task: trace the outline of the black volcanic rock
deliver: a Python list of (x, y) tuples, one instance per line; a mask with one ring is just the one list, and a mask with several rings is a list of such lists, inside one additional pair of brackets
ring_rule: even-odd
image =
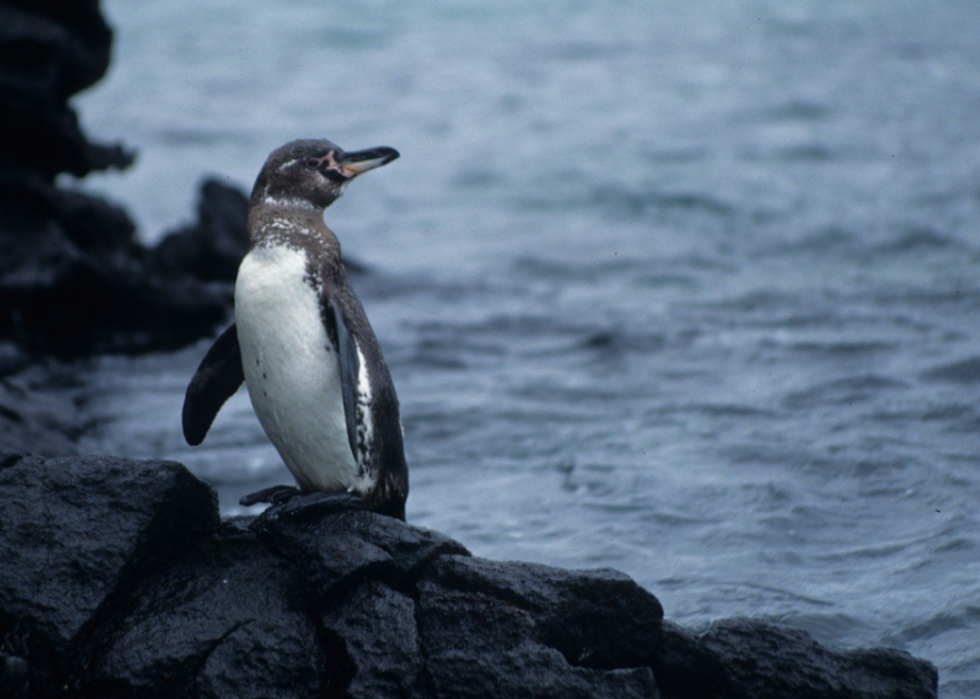
[(109, 614), (134, 582), (150, 570), (169, 560), (218, 526), (215, 492), (174, 462), (140, 462), (98, 457), (71, 457), (46, 459), (8, 454), (0, 456), (0, 627), (0, 637), (23, 638), (22, 658), (28, 663), (33, 697), (63, 684), (78, 652), (86, 646), (101, 616)]
[(747, 619), (728, 619), (716, 623), (701, 639), (703, 647), (716, 657), (727, 683), (726, 697), (733, 699), (781, 699), (788, 696), (797, 699), (850, 699), (857, 696), (872, 699), (911, 699), (931, 695), (936, 691), (937, 675), (934, 667), (901, 651), (880, 648), (839, 651), (823, 647), (804, 631), (773, 626), (757, 620)]
[(100, 352), (137, 352), (178, 347), (207, 334), (225, 319), (231, 303), (231, 286), (220, 287), (189, 277), (170, 278), (150, 273), (144, 262), (146, 251), (135, 241), (135, 230), (124, 212), (111, 204), (77, 193), (44, 188), (43, 204), (37, 204), (40, 188), (32, 192), (19, 184), (14, 203), (0, 208), (0, 337), (10, 338), (27, 350), (66, 358)]
[(254, 526), (272, 548), (287, 560), (295, 561), (312, 595), (320, 599), (326, 598), (335, 588), (364, 580), (381, 578), (400, 587), (410, 587), (424, 567), (441, 556), (452, 554), (470, 555), (464, 546), (439, 533), (419, 527), (408, 527), (396, 519), (364, 510), (341, 512), (308, 521), (293, 513), (297, 506), (302, 507), (305, 501), (316, 502), (316, 494), (297, 496), (282, 506), (271, 507), (258, 518)]
[(47, 459), (9, 455), (0, 458), (0, 690), (4, 696), (133, 699), (140, 697), (399, 697), (413, 699), (474, 697), (728, 699), (786, 697), (797, 699), (934, 699), (937, 676), (932, 665), (895, 650), (831, 650), (816, 643), (808, 634), (752, 620), (721, 621), (700, 637), (663, 620), (660, 602), (625, 575), (611, 570), (569, 571), (535, 564), (494, 562), (470, 556), (461, 545), (439, 534), (364, 510), (330, 511), (317, 496), (298, 496), (256, 518), (237, 518), (218, 526), (213, 492), (177, 464), (82, 457)]
[(428, 660), (428, 669), (431, 679), (431, 693), (424, 695), (444, 699), (488, 699), (498, 697), (525, 697), (532, 699), (661, 699), (651, 670), (645, 667), (603, 672), (569, 665), (564, 657), (556, 650), (529, 642), (506, 651), (475, 655), (464, 650), (450, 651)]
[(181, 246), (170, 241), (158, 252), (146, 248), (138, 239), (134, 225), (124, 209), (92, 195), (59, 187), (55, 178), (64, 172), (80, 178), (93, 171), (130, 166), (134, 156), (119, 145), (91, 144), (81, 130), (68, 98), (102, 78), (108, 66), (113, 33), (100, 13), (98, 0), (9, 0), (0, 7), (0, 339), (11, 340), (24, 350), (67, 358), (105, 352), (133, 353), (176, 348), (208, 334), (228, 316), (232, 297), (229, 281), (246, 245), (244, 194), (206, 182), (200, 207), (201, 223), (183, 236)]
[(209, 177), (202, 182), (197, 209), (197, 221), (168, 234), (149, 254), (149, 265), (155, 272), (172, 277), (188, 274), (198, 279), (212, 281), (234, 282), (239, 264), (247, 251), (247, 236), (248, 198), (241, 190)]
[[(211, 237), (197, 244), (197, 262), (186, 253), (187, 270), (159, 265), (156, 257), (138, 242), (133, 224), (123, 210), (107, 202), (76, 192), (58, 190), (35, 176), (26, 177), (0, 172), (0, 202), (0, 280), (0, 338), (10, 338), (27, 350), (66, 358), (102, 352), (132, 353), (177, 348), (206, 335), (225, 320), (231, 307), (232, 287), (228, 279), (221, 283), (212, 280), (215, 275), (194, 276), (219, 258), (226, 260), (236, 254), (231, 242), (237, 231), (238, 249), (243, 253), (248, 236), (241, 222), (246, 207), (236, 210), (228, 204), (228, 192), (217, 193), (224, 205), (210, 215), (210, 228), (224, 231), (216, 251), (210, 247)], [(214, 211), (203, 202), (200, 208)], [(231, 263), (223, 262), (225, 271)]]
[(428, 652), (435, 654), (465, 646), (468, 638), (477, 637), (484, 650), (495, 651), (510, 650), (528, 638), (557, 650), (573, 665), (605, 669), (644, 665), (655, 649), (655, 639), (651, 631), (659, 628), (664, 612), (658, 600), (623, 573), (608, 569), (572, 571), (528, 563), (504, 563), (459, 556), (443, 556), (429, 567), (419, 586), (423, 638)]
[(664, 699), (686, 699), (692, 697), (703, 699), (725, 699), (729, 697), (725, 672), (718, 657), (706, 649), (697, 636), (669, 621), (664, 621), (655, 633), (655, 649), (649, 660)]
[(383, 582), (371, 581), (356, 586), (346, 594), (339, 595), (337, 600), (327, 605), (320, 614), (320, 622), (332, 641), (335, 658), (339, 659), (341, 685), (350, 699), (383, 699), (387, 697), (424, 697), (424, 662), (417, 624), (417, 606), (411, 595), (400, 592)]
[(186, 693), (201, 697), (320, 697), (322, 653), (313, 617), (308, 611), (294, 576), (250, 533), (226, 526), (222, 532), (194, 548), (174, 565), (144, 579), (132, 593), (128, 606), (101, 628), (99, 642), (89, 648), (86, 665), (75, 674), (75, 691), (96, 696), (174, 697)]
[(117, 145), (102, 146), (90, 143), (81, 132), (75, 112), (66, 104), (69, 97), (99, 80), (108, 68), (112, 34), (100, 12), (98, 0), (79, 0), (69, 3), (62, 0), (8, 0), (0, 9), (0, 105), (0, 132), (3, 136), (0, 166), (4, 171), (19, 170), (38, 173), (50, 183), (57, 174), (64, 172), (81, 177), (95, 170), (128, 166), (133, 156)]
[(644, 664), (654, 648), (655, 633), (664, 615), (659, 601), (622, 573), (613, 570), (571, 571), (525, 563), (505, 563), (447, 555), (433, 564), (419, 585), (419, 629), (435, 696), (456, 697), (513, 696), (554, 697), (659, 697), (652, 670)]

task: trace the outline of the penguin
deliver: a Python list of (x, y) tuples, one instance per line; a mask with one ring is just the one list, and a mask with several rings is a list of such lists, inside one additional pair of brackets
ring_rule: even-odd
[[(264, 501), (279, 502), (284, 491), (332, 493), (367, 509), (404, 520), (408, 481), (397, 395), (381, 349), (365, 313), (348, 280), (342, 261), (340, 242), (323, 221), (324, 210), (339, 197), (353, 178), (398, 159), (398, 151), (387, 146), (347, 153), (328, 140), (303, 139), (287, 143), (270, 154), (256, 180), (249, 202), (248, 222), (249, 248), (239, 267), (234, 292), (235, 322), (216, 339), (187, 387), (182, 414), (183, 436), (192, 447), (202, 443), (221, 406), (244, 382), (259, 422), (295, 479), (299, 489), (280, 486), (242, 498), (243, 505)], [(273, 490), (277, 497), (263, 500)]]

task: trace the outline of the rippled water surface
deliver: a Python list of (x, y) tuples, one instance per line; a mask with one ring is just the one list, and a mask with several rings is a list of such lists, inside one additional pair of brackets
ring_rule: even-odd
[[(458, 538), (479, 555), (574, 567), (611, 566), (624, 570), (660, 597), (670, 618), (696, 627), (733, 614), (763, 616), (807, 629), (826, 643), (902, 647), (939, 665), (944, 697), (980, 697), (980, 40), (980, 3), (854, 0), (526, 2), (507, 0), (268, 4), (256, 0), (137, 3), (111, 0), (105, 7), (117, 29), (116, 62), (105, 82), (79, 100), (83, 123), (98, 138), (123, 138), (141, 154), (134, 170), (85, 182), (128, 206), (149, 240), (190, 218), (198, 178), (212, 172), (248, 188), (269, 150), (294, 136), (326, 136), (349, 148), (392, 144), (403, 158), (357, 182), (326, 216), (350, 255), (369, 269), (353, 279), (387, 355), (401, 397), (412, 480), (409, 519)], [(137, 359), (107, 358), (85, 369), (87, 406), (96, 423), (83, 444), (87, 450), (179, 459), (217, 486), (227, 513), (242, 493), (289, 479), (241, 393), (223, 410), (204, 448), (190, 449), (179, 435), (182, 390), (208, 343), (173, 355)]]

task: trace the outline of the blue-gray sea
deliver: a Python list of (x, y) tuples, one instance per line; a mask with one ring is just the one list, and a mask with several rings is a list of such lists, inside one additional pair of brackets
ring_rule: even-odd
[[(651, 0), (268, 2), (257, 0), (107, 1), (104, 8), (117, 31), (114, 63), (105, 81), (77, 99), (83, 125), (96, 139), (123, 139), (140, 152), (134, 169), (81, 182), (127, 206), (148, 242), (191, 219), (199, 179), (209, 172), (248, 189), (269, 150), (296, 137), (323, 136), (351, 149), (390, 144), (402, 159), (357, 181), (326, 214), (349, 256), (368, 267), (354, 282), (385, 351), (401, 399), (411, 479), (408, 519), (459, 539), (477, 555), (574, 567), (613, 566), (631, 575), (662, 599), (668, 618), (697, 629), (728, 616), (751, 614), (809, 630), (823, 643), (900, 647), (936, 663), (947, 699), (980, 697), (980, 3), (973, 0)], [(186, 447), (178, 424), (183, 391), (208, 341), (171, 355), (103, 359), (83, 366), (85, 410), (94, 421), (82, 444), (87, 451), (180, 460), (218, 489), (225, 513), (239, 512), (238, 495), (290, 478), (259, 427), (243, 390), (224, 408), (203, 448)]]

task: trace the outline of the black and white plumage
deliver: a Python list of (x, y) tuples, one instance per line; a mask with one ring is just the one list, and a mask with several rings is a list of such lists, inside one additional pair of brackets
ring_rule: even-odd
[(221, 405), (245, 382), (258, 419), (302, 490), (347, 493), (362, 498), (367, 508), (403, 519), (408, 485), (397, 396), (376, 337), (344, 271), (339, 241), (323, 222), (323, 213), (355, 176), (396, 159), (399, 153), (387, 146), (348, 154), (327, 140), (299, 140), (272, 151), (258, 177), (250, 199), (248, 225), (251, 246), (239, 268), (235, 289), (236, 322), (217, 339), (188, 386), (183, 411), (183, 430), (189, 444), (201, 444)]

